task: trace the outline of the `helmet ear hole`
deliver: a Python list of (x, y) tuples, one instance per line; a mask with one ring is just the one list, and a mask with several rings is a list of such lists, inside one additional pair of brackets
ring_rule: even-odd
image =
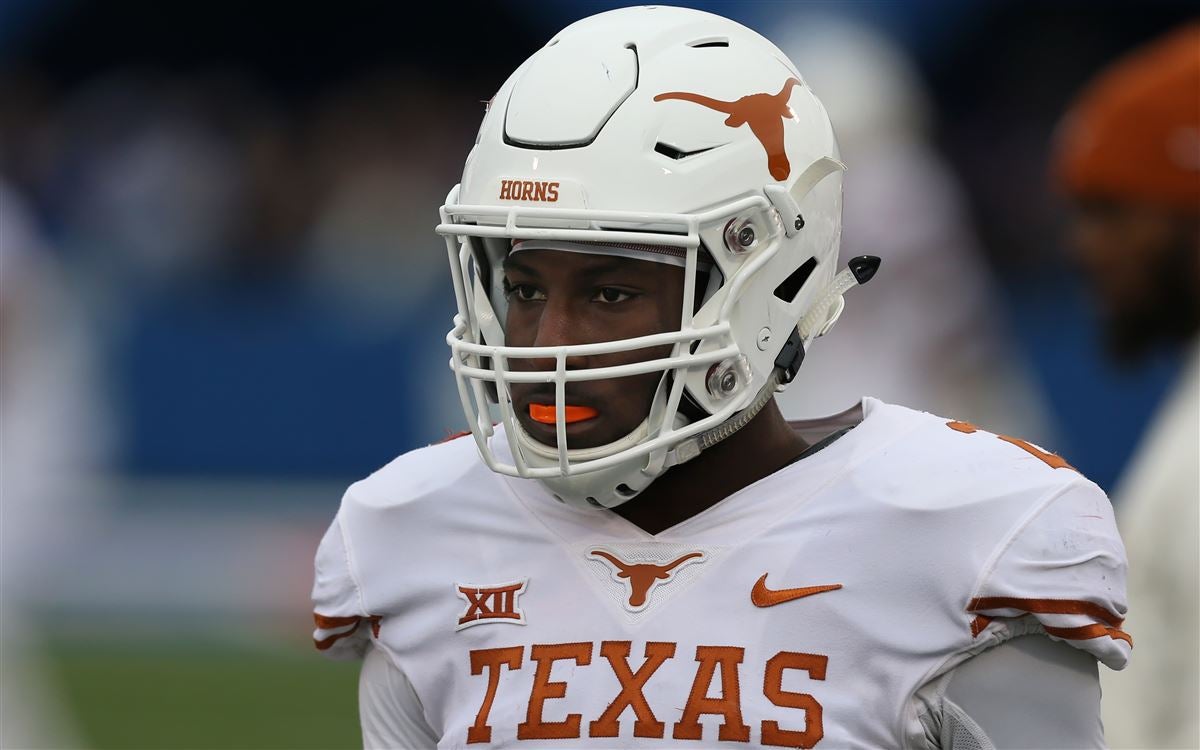
[(794, 271), (777, 286), (774, 291), (774, 296), (787, 303), (792, 303), (816, 267), (817, 262), (815, 257), (811, 257)]

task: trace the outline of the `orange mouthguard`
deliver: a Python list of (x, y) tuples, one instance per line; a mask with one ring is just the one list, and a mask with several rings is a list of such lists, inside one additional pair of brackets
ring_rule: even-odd
[[(529, 408), (529, 415), (534, 421), (545, 424), (555, 424), (557, 416), (556, 406), (530, 403)], [(582, 421), (596, 417), (599, 413), (593, 407), (566, 405), (564, 408), (566, 424)]]

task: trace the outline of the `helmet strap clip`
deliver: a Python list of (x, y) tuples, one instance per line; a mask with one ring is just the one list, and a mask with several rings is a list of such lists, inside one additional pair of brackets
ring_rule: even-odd
[(794, 328), (774, 361), (774, 366), (779, 372), (779, 384), (786, 385), (793, 380), (805, 357), (805, 351), (802, 337), (798, 328)]

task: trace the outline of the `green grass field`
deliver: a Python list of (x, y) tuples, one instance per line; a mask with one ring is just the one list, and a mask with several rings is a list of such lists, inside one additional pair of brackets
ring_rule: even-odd
[(73, 714), (83, 741), (96, 750), (139, 749), (336, 749), (361, 747), (356, 708), (357, 663), (331, 663), (313, 650), (296, 645), (262, 648), (219, 642), (107, 640), (96, 642), (58, 638), (48, 644), (48, 665), (61, 692), (65, 708)]

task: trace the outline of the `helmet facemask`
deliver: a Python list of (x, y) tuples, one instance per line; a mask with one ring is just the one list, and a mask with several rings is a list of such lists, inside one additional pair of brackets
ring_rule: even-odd
[[(443, 226), (459, 304), (454, 328), (448, 336), (459, 392), (483, 458), (493, 470), (509, 475), (539, 479), (561, 500), (585, 506), (612, 507), (635, 496), (669, 467), (693, 458), (700, 450), (691, 439), (727, 422), (759, 396), (750, 363), (737, 346), (731, 321), (742, 286), (775, 258), (788, 240), (777, 211), (762, 197), (744, 199), (731, 206), (693, 216), (611, 216), (609, 220), (638, 218), (639, 229), (648, 226), (676, 231), (630, 231), (628, 222), (588, 230), (571, 227), (575, 219), (595, 212), (533, 208), (538, 227), (521, 227), (524, 209), (506, 209), (500, 226), (496, 208), (457, 206), (452, 192), (443, 211)], [(605, 342), (552, 347), (514, 347), (506, 344), (507, 303), (501, 279), (503, 262), (512, 243), (524, 240), (533, 247), (633, 256), (655, 251), (677, 257), (682, 266), (684, 291), (677, 330)], [(601, 446), (571, 449), (567, 431), (568, 383), (629, 377), (657, 372), (658, 384), (645, 419), (626, 435)], [(536, 440), (522, 427), (514, 406), (513, 384), (540, 383), (553, 387), (555, 412), (555, 446)], [(569, 358), (640, 351), (669, 345), (666, 355), (611, 367), (569, 369)], [(492, 441), (493, 418), (504, 424), (509, 451), (497, 452)], [(533, 359), (553, 362), (553, 369), (532, 371), (519, 361)], [(710, 244), (722, 247), (719, 260), (705, 250)], [(552, 214), (562, 229), (545, 226)]]

